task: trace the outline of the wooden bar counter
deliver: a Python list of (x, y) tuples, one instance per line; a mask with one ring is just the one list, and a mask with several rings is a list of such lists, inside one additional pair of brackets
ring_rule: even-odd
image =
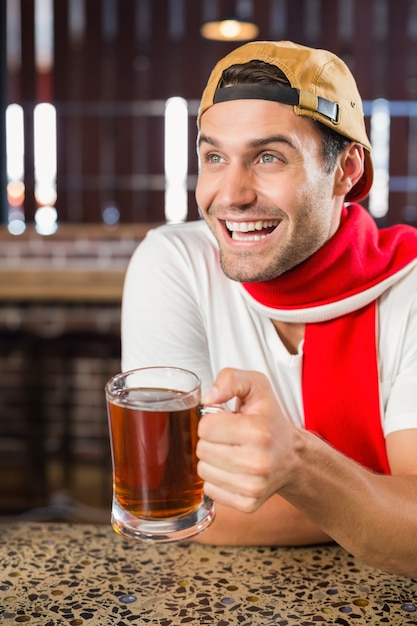
[(302, 548), (211, 547), (193, 543), (153, 545), (136, 543), (119, 537), (109, 525), (82, 525), (24, 522), (0, 526), (0, 620), (0, 624), (32, 623), (41, 626), (127, 626), (133, 624), (149, 624), (163, 626), (191, 625), (246, 626), (339, 624), (404, 625), (417, 624), (417, 580), (390, 575), (364, 565), (339, 547), (332, 545)]

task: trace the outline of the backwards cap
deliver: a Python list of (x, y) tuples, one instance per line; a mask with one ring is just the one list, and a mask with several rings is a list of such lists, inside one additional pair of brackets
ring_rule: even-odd
[[(362, 102), (354, 77), (344, 62), (334, 54), (326, 50), (311, 48), (287, 41), (272, 42), (261, 41), (247, 43), (231, 52), (217, 63), (212, 72), (202, 96), (197, 121), (199, 127), (201, 117), (207, 109), (219, 102), (241, 99), (265, 99), (293, 105), (295, 114), (311, 118), (331, 128), (345, 137), (364, 146), (365, 155), (364, 172), (361, 178), (345, 197), (349, 201), (356, 201), (365, 198), (371, 187), (373, 179), (373, 168), (371, 156), (371, 146), (366, 132)], [(246, 63), (255, 60), (260, 60), (277, 67), (285, 74), (292, 87), (284, 87), (255, 83), (219, 88), (223, 71), (233, 65)]]

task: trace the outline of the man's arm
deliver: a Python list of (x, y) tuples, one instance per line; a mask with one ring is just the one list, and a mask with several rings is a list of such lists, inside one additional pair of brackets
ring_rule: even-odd
[(205, 481), (205, 492), (221, 505), (227, 505), (247, 514), (257, 510), (276, 492), (324, 533), (361, 559), (374, 566), (401, 575), (417, 576), (417, 429), (391, 434), (387, 440), (387, 449), (393, 476), (383, 476), (374, 474), (343, 455), (313, 434), (290, 424), (284, 416), (265, 376), (258, 373), (227, 369), (220, 373), (210, 394), (205, 398), (205, 402), (224, 402), (236, 396), (238, 400), (237, 413), (226, 416), (222, 413), (207, 415), (200, 420), (198, 451), (200, 474)]
[(274, 494), (258, 509), (252, 513), (245, 513), (216, 502), (216, 517), (214, 523), (202, 533), (196, 536), (194, 540), (200, 543), (219, 545), (263, 545), (288, 546), (317, 544), (329, 542), (333, 540), (319, 528), (313, 524), (298, 510), (279, 495)]
[[(394, 464), (392, 477), (372, 473), (344, 456), (310, 433), (300, 433), (299, 458), (300, 462), (292, 477), (280, 491), (283, 496), (349, 551), (367, 563), (393, 573), (415, 577), (417, 572), (417, 429), (402, 432), (402, 437), (408, 437), (414, 448), (413, 463), (409, 462), (409, 475), (396, 474)], [(389, 438), (388, 449), (394, 438), (401, 438), (392, 434)]]

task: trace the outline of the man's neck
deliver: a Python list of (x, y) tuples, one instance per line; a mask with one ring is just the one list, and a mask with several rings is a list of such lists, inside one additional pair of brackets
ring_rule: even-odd
[(290, 354), (297, 354), (298, 352), (300, 342), (303, 340), (305, 332), (305, 324), (299, 323), (291, 323), (273, 320), (272, 321), (275, 328), (282, 342)]

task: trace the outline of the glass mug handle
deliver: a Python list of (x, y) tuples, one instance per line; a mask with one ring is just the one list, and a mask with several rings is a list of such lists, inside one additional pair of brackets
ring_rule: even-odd
[(226, 406), (219, 404), (215, 404), (205, 405), (200, 404), (198, 407), (199, 416), (202, 417), (203, 415), (216, 413), (219, 412), (230, 412), (230, 411)]

